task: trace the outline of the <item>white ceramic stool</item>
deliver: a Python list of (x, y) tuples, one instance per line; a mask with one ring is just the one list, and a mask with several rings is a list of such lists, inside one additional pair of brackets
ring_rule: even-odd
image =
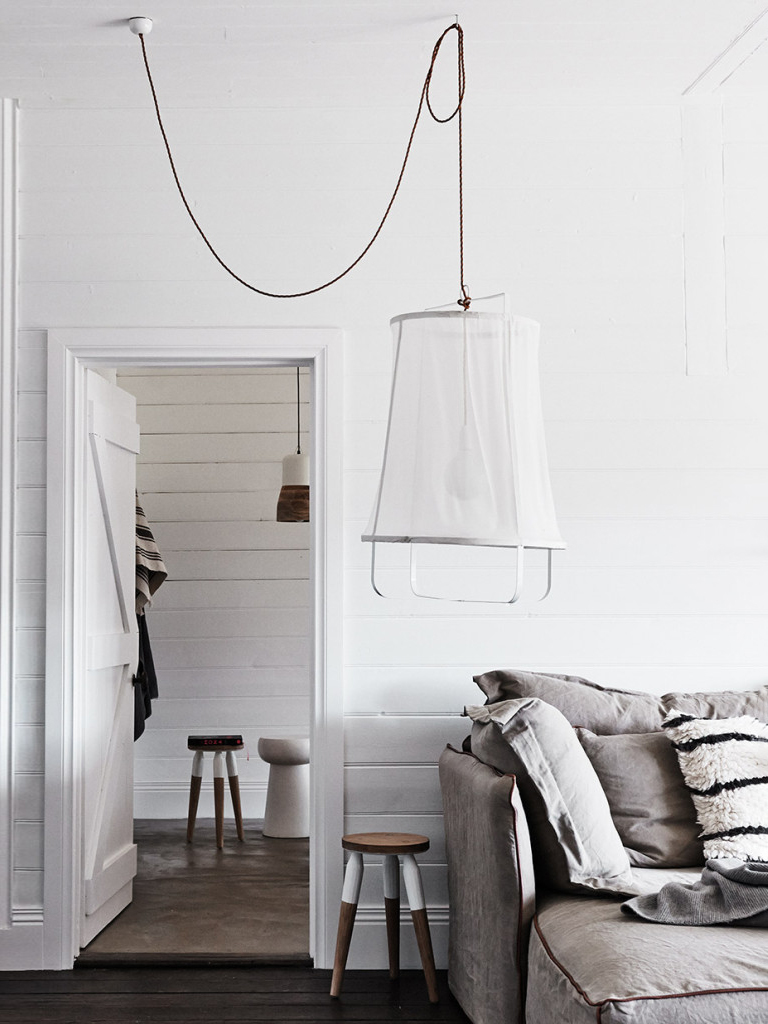
[(263, 834), (268, 837), (283, 838), (293, 838), (308, 837), (309, 830), (309, 738), (305, 736), (289, 736), (280, 738), (261, 737), (258, 742), (258, 754), (270, 767)]

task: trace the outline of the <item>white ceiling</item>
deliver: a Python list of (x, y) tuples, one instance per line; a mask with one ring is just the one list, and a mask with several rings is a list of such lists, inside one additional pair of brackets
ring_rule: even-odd
[[(127, 29), (126, 18), (137, 13), (154, 18), (154, 29), (147, 42), (163, 106), (264, 105), (368, 105), (416, 102), (434, 40), (457, 13), (465, 30), (468, 83), (476, 98), (505, 102), (556, 95), (665, 99), (678, 95), (764, 11), (766, 0), (454, 0), (386, 0), (307, 0), (219, 2), (212, 0), (128, 0), (0, 0), (0, 95), (17, 97), (24, 106), (146, 106), (147, 94), (138, 40)], [(729, 80), (728, 89), (762, 90), (768, 80), (768, 47), (764, 47)]]

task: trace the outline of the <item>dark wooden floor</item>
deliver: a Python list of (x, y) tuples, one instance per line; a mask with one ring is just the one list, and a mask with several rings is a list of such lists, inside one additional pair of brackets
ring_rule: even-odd
[(94, 968), (55, 972), (0, 972), (0, 1023), (5, 1024), (186, 1024), (254, 1024), (258, 1022), (348, 1022), (433, 1022), (437, 1024), (468, 1024), (468, 1020), (448, 991), (445, 972), (438, 972), (440, 1003), (432, 1006), (428, 1001), (422, 973), (404, 970), (399, 981), (391, 984), (385, 971), (347, 971), (340, 1000), (329, 998), (330, 971), (293, 968), (133, 968), (128, 969)]

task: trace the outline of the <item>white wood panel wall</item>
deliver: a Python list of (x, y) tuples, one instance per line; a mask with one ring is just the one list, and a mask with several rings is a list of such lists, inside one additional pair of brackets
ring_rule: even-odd
[(43, 895), (44, 707), (45, 572), (46, 456), (46, 353), (44, 332), (22, 330), (19, 341), (17, 375), (18, 403), (17, 436), (15, 640), (14, 722), (14, 787), (13, 902), (15, 917), (21, 910), (25, 919), (33, 923), (41, 912)]
[[(402, 597), (383, 603), (370, 592), (361, 535), (373, 498), (386, 417), (391, 351), (387, 321), (393, 314), (451, 301), (457, 293), (452, 130), (425, 125), (392, 218), (367, 260), (333, 290), (284, 304), (254, 296), (222, 274), (187, 224), (165, 166), (151, 113), (137, 77), (131, 96), (100, 91), (97, 103), (27, 104), (22, 121), (21, 321), (29, 333), (51, 325), (332, 324), (346, 329), (345, 588), (346, 825), (349, 830), (409, 828), (434, 838), (425, 872), (438, 961), (445, 962), (446, 893), (436, 761), (442, 746), (466, 733), (461, 708), (480, 699), (471, 674), (502, 664), (581, 672), (602, 682), (645, 689), (746, 686), (765, 682), (768, 503), (766, 293), (762, 276), (768, 248), (767, 114), (747, 101), (724, 105), (728, 375), (702, 378), (685, 377), (684, 194), (678, 103), (563, 96), (548, 78), (546, 102), (487, 89), (468, 96), (465, 121), (466, 277), (472, 295), (510, 290), (515, 310), (542, 321), (542, 386), (556, 503), (568, 551), (557, 559), (554, 591), (548, 602), (504, 608), (442, 606)], [(312, 76), (277, 94), (265, 78), (254, 92), (233, 84), (233, 105), (201, 111), (187, 98), (165, 118), (197, 213), (233, 266), (257, 284), (289, 290), (310, 286), (338, 271), (366, 242), (389, 195), (412, 116), (411, 106), (355, 107), (353, 69), (338, 66), (328, 88), (333, 99), (318, 112)], [(196, 578), (208, 571), (205, 524), (233, 518), (232, 543), (240, 546), (246, 523), (268, 517), (278, 480), (234, 494), (227, 464), (210, 469), (218, 491), (181, 485), (180, 466), (192, 456), (210, 458), (209, 441), (188, 447), (192, 421), (182, 405), (165, 403), (156, 377), (146, 414), (147, 506), (172, 570), (182, 566), (185, 581), (167, 583), (158, 597), (158, 653), (163, 663), (186, 647), (198, 665), (163, 669), (163, 686), (200, 709), (214, 668), (235, 702), (249, 701), (252, 681), (232, 636), (205, 645), (189, 638), (210, 600), (222, 604), (214, 581)], [(17, 735), (29, 744), (28, 769), (18, 775), (17, 899), (39, 906), (41, 626), (44, 378), (39, 335), (30, 333), (20, 352), (25, 382), (19, 397), (19, 557), (26, 622), (20, 634)], [(370, 881), (349, 963), (384, 966), (383, 922)], [(146, 770), (183, 787), (188, 770), (183, 754), (172, 769), (156, 735), (173, 738), (161, 701), (146, 740)], [(263, 602), (249, 569), (231, 589), (236, 607)], [(149, 406), (175, 438), (160, 470)], [(494, 43), (476, 42), (471, 66), (500, 66)], [(302, 606), (291, 580), (280, 580), (282, 607)], [(207, 415), (221, 415), (232, 386), (223, 381)], [(163, 603), (173, 598), (184, 608), (184, 635)], [(300, 642), (289, 636), (278, 644), (298, 667)], [(290, 700), (303, 696), (299, 674), (287, 676)], [(275, 652), (269, 624), (257, 650)], [(299, 552), (286, 553), (299, 572)]]
[[(238, 762), (244, 816), (263, 818), (268, 770), (257, 754), (257, 737), (309, 731), (309, 524), (275, 522), (275, 511), (282, 478), (281, 459), (296, 450), (296, 375), (294, 367), (230, 371), (141, 369), (118, 372), (117, 385), (135, 395), (142, 440), (136, 478), (143, 506), (169, 573), (146, 614), (160, 691), (143, 735), (135, 744), (135, 816), (142, 818), (185, 818), (187, 813), (191, 755), (185, 746), (188, 734), (242, 732), (246, 747)], [(198, 816), (213, 817), (212, 766), (206, 765)], [(306, 369), (301, 371), (302, 426), (309, 424), (309, 381)], [(208, 504), (191, 519), (190, 501), (202, 496)], [(302, 431), (302, 450), (309, 450), (309, 435)]]

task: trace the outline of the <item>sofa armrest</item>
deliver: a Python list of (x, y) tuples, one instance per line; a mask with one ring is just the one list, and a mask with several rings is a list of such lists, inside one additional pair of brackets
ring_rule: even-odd
[(514, 776), (503, 775), (468, 753), (459, 752), (449, 746), (441, 755), (439, 763), (447, 852), (449, 901), (449, 986), (473, 1024), (510, 1024), (523, 1020), (528, 938), (535, 907), (534, 872), (528, 828)]

